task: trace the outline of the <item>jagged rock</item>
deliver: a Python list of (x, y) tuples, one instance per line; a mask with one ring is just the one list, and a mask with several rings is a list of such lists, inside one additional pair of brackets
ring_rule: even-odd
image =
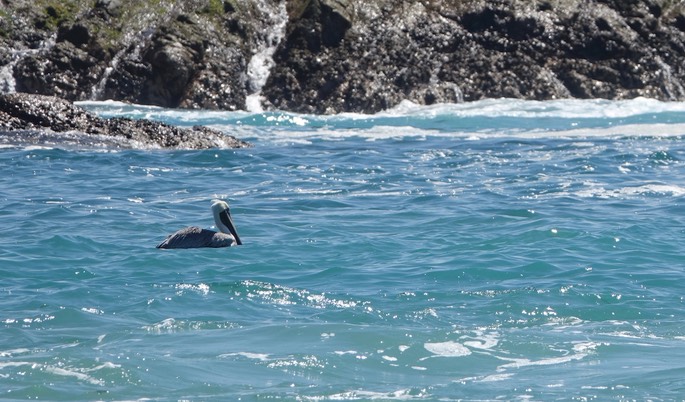
[(77, 47), (72, 42), (65, 41), (56, 43), (51, 49), (49, 59), (37, 54), (28, 56), (21, 60), (13, 69), (16, 80), (16, 90), (24, 92), (51, 95), (72, 99), (88, 99), (91, 94), (91, 89), (96, 81), (95, 77), (102, 68), (100, 65), (99, 60), (84, 50)]
[(388, 7), (368, 10), (368, 15), (358, 14), (348, 20), (350, 25), (341, 24), (345, 29), (338, 32), (335, 41), (325, 39), (323, 26), (329, 18), (325, 12), (327, 1), (315, 6), (320, 0), (312, 0), (304, 13), (290, 15), (297, 19), (289, 24), (286, 39), (275, 54), (276, 65), (263, 92), (276, 108), (311, 113), (333, 113), (345, 111), (373, 112), (393, 107), (406, 98), (420, 103), (455, 102), (461, 101), (461, 90), (455, 82), (438, 76), (443, 57), (434, 51), (436, 43), (441, 44), (443, 35), (450, 37), (461, 30), (455, 22), (446, 20), (436, 13), (428, 13), (422, 3), (403, 3), (402, 7)]
[(247, 64), (247, 48), (239, 43), (234, 35), (226, 35), (211, 24), (197, 22), (191, 15), (181, 14), (168, 24), (156, 28), (144, 43), (132, 42), (128, 48), (121, 51), (122, 55), (116, 67), (104, 80), (101, 93), (96, 98), (124, 100), (136, 103), (157, 105), (167, 107), (177, 107), (234, 110), (245, 108), (246, 87), (244, 70)]
[(348, 30), (352, 25), (352, 6), (348, 0), (297, 0), (289, 2), (289, 17), (291, 21), (290, 29), (290, 41), (304, 41), (300, 45), (312, 51), (319, 51), (322, 46), (333, 47), (339, 45)]
[[(666, 100), (685, 100), (685, 6), (681, 2), (656, 0), (358, 0), (171, 0), (160, 2), (114, 0), (43, 2), (4, 0), (9, 11), (0, 16), (0, 89), (9, 90), (6, 71), (11, 71), (18, 91), (57, 95), (70, 100), (111, 99), (173, 107), (245, 110), (247, 96), (261, 90), (266, 107), (307, 113), (374, 112), (391, 107), (406, 99), (422, 104), (469, 101), (497, 97), (511, 97), (527, 99), (600, 98), (622, 99), (643, 96)], [(273, 32), (279, 22), (273, 18), (283, 1), (288, 5), (285, 35), (275, 52), (273, 67), (264, 87), (254, 77), (250, 61), (277, 37)]]
[(206, 127), (196, 126), (191, 129), (181, 128), (154, 121), (123, 118), (102, 119), (62, 99), (50, 96), (15, 93), (0, 95), (0, 132), (6, 135), (11, 131), (16, 136), (27, 136), (27, 130), (34, 139), (38, 131), (40, 137), (49, 137), (49, 133), (59, 133), (78, 132), (92, 136), (116, 139), (121, 138), (128, 140), (127, 144), (137, 143), (146, 146), (157, 146), (163, 148), (199, 149), (208, 148), (239, 148), (251, 145), (234, 137)]
[(176, 20), (185, 27), (183, 34), (180, 29), (169, 29), (163, 28), (153, 36), (151, 46), (143, 53), (143, 61), (151, 66), (150, 74), (144, 82), (141, 95), (143, 103), (160, 105), (166, 107), (177, 107), (197, 70), (196, 65), (203, 60), (207, 44), (197, 30), (195, 24), (186, 18)]

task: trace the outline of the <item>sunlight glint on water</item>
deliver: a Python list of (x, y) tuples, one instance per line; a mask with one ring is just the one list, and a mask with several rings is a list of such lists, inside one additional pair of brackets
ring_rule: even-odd
[[(180, 125), (207, 124), (255, 143), (253, 149), (201, 151), (113, 150), (28, 144), (0, 149), (1, 240), (0, 395), (6, 399), (93, 400), (173, 399), (180, 400), (493, 400), (549, 400), (678, 399), (685, 390), (683, 298), (685, 106), (640, 99), (631, 101), (576, 101), (530, 102), (507, 100), (426, 107), (407, 104), (377, 115), (318, 116), (277, 113), (178, 111), (108, 102), (80, 104), (104, 116), (149, 117)], [(190, 224), (211, 228), (210, 200), (227, 198), (244, 246), (227, 249), (158, 250), (153, 247), (169, 233)]]

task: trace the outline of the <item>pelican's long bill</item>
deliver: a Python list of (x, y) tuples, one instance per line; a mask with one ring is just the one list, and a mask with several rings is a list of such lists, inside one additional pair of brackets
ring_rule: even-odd
[(233, 236), (236, 242), (236, 245), (243, 245), (238, 235), (231, 217), (230, 213), (228, 209), (220, 213), (219, 216), (220, 220), (226, 227)]
[(212, 206), (212, 211), (214, 212), (215, 222), (217, 229), (224, 233), (231, 234), (234, 238), (237, 245), (242, 245), (241, 241), (231, 217), (230, 210), (228, 205), (225, 201), (219, 200), (215, 200)]

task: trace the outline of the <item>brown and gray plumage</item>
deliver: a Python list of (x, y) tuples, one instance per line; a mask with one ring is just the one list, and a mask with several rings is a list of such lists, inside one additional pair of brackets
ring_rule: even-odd
[(169, 236), (156, 247), (159, 248), (168, 249), (189, 248), (198, 248), (207, 247), (214, 248), (234, 246), (242, 244), (232, 220), (228, 204), (224, 201), (214, 199), (211, 208), (213, 213), (216, 227), (220, 232), (217, 232), (193, 226), (182, 229)]

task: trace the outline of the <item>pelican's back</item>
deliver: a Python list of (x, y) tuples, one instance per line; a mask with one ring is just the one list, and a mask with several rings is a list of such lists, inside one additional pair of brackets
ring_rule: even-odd
[(180, 230), (169, 236), (156, 247), (166, 249), (191, 248), (196, 248), (209, 247), (213, 248), (226, 247), (233, 245), (234, 239), (231, 235), (200, 228), (195, 226), (191, 226)]

